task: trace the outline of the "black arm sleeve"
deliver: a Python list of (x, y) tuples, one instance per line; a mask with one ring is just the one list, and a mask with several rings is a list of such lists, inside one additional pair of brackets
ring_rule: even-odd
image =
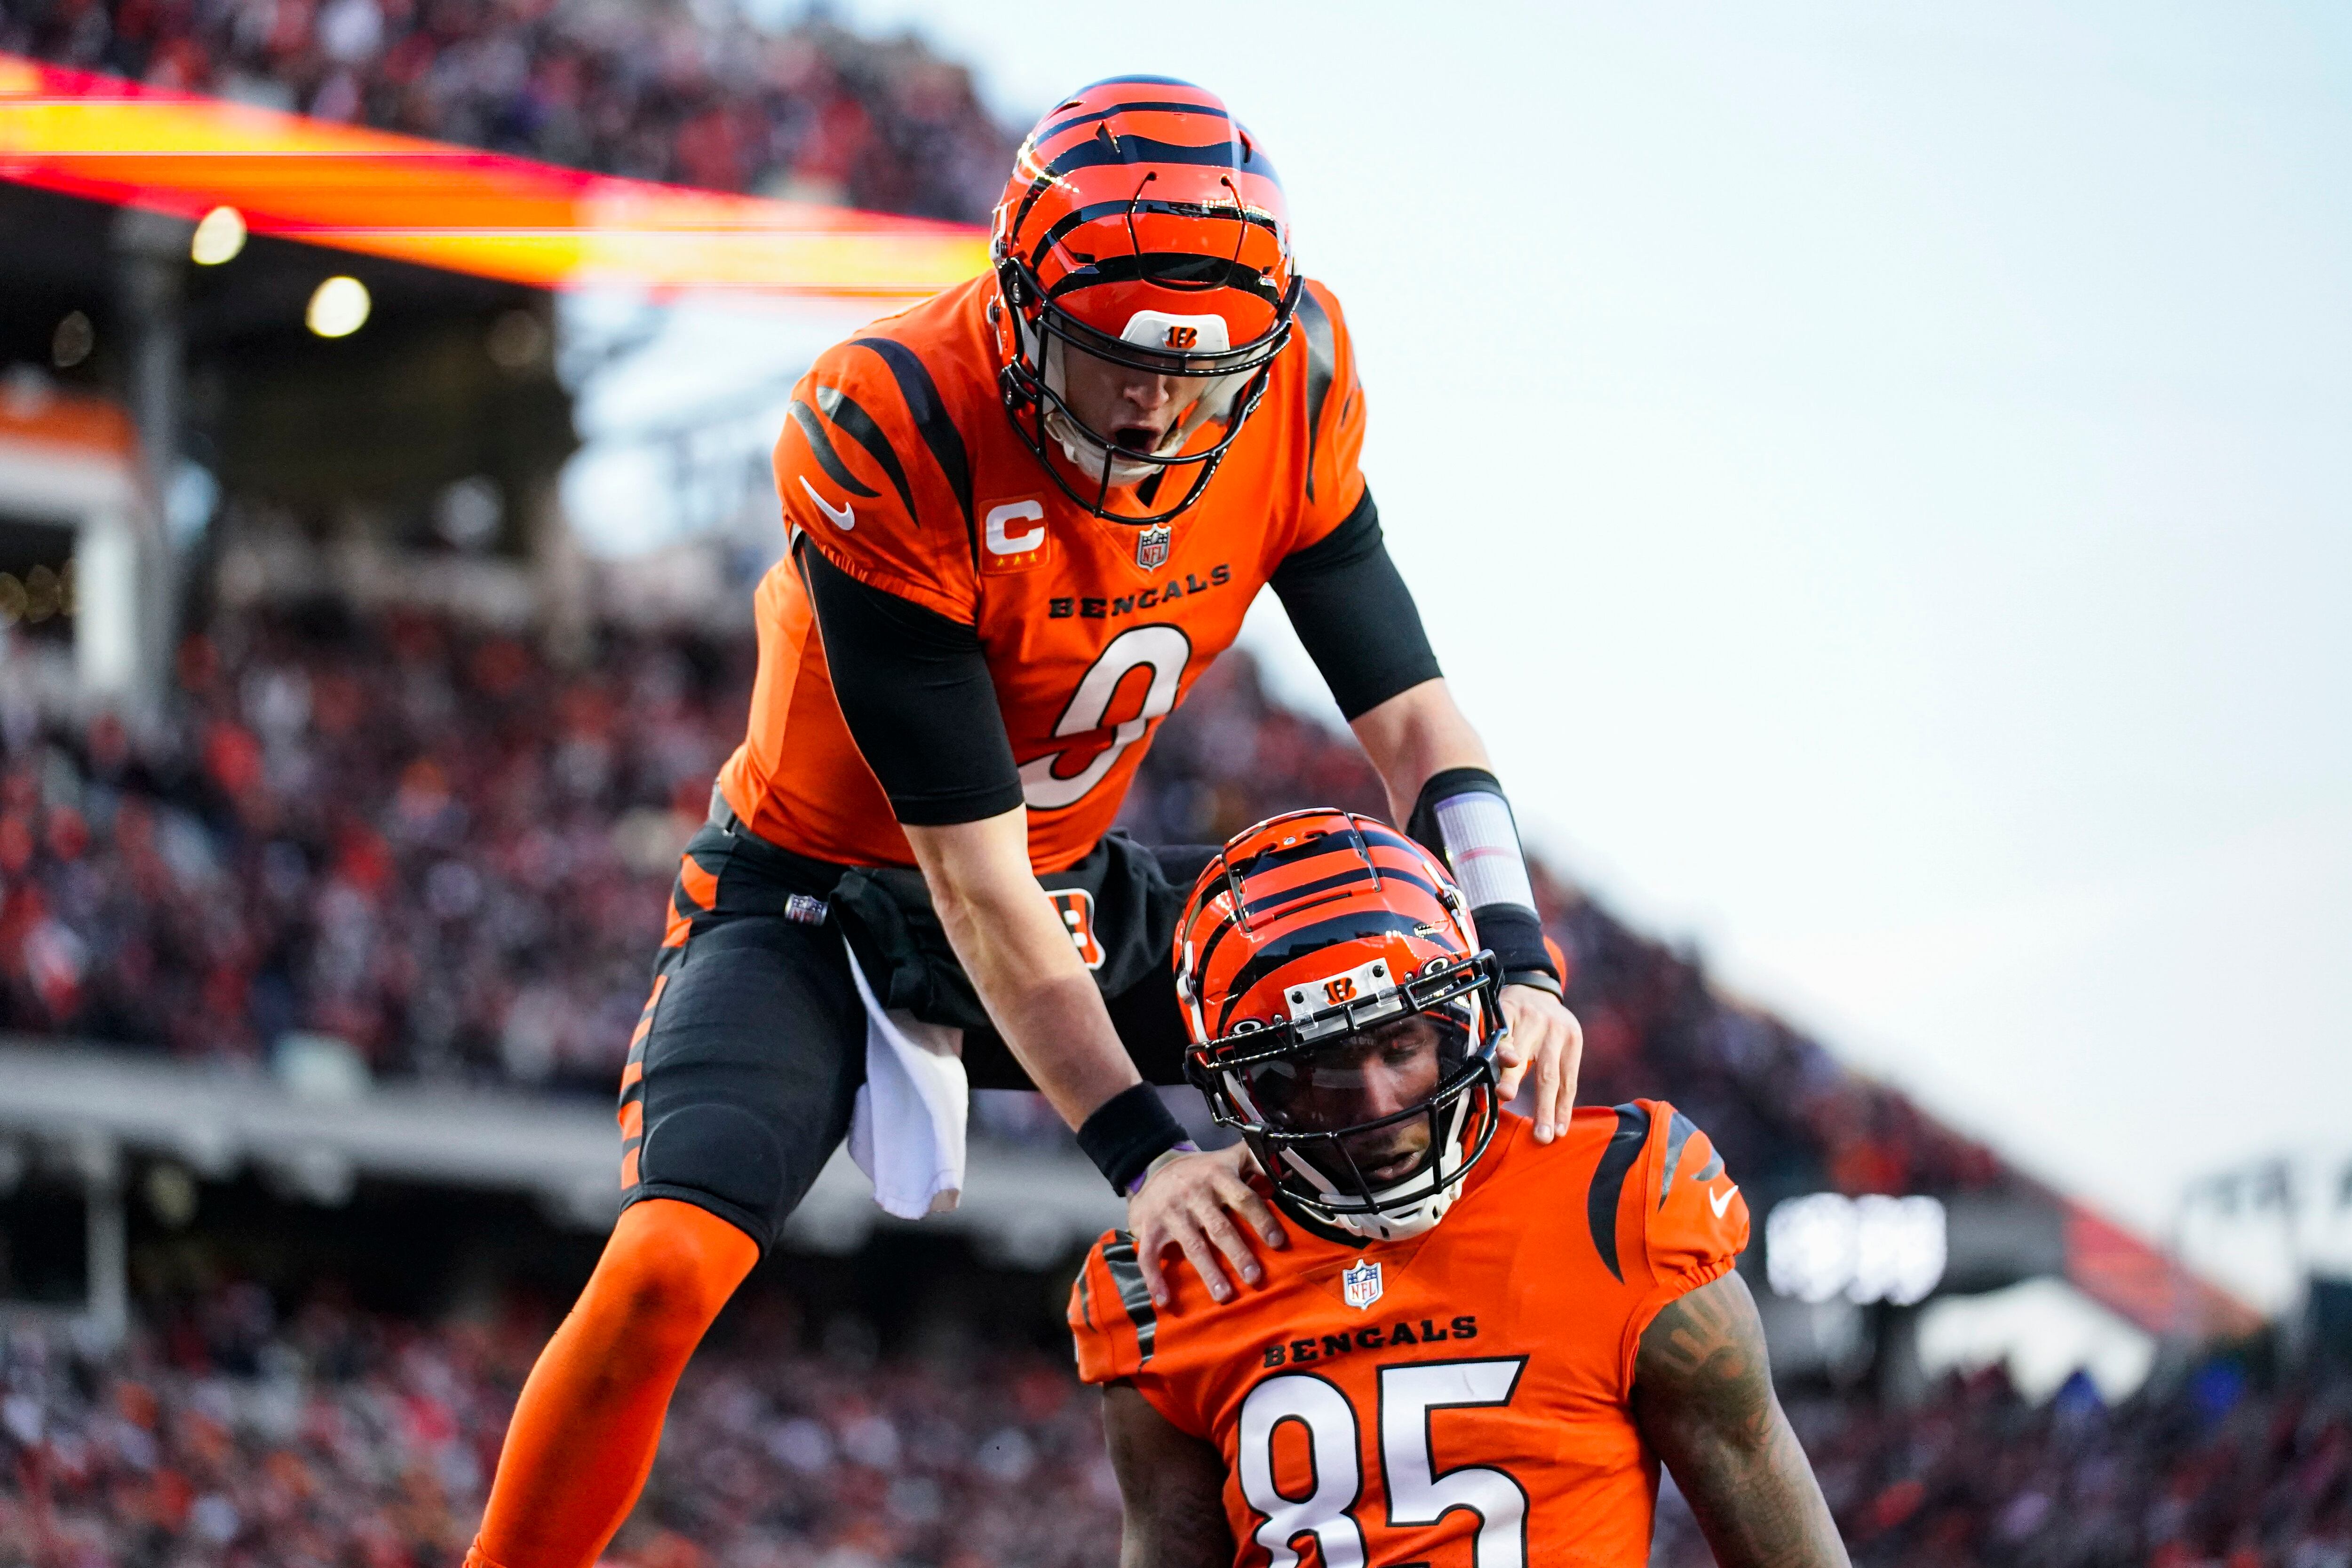
[(1442, 674), (1410, 591), (1387, 553), (1374, 502), (1368, 488), (1356, 510), (1326, 538), (1284, 559), (1270, 578), (1297, 634), (1349, 721), (1411, 687)]
[(949, 826), (999, 815), (1023, 803), (1023, 789), (976, 629), (857, 580), (803, 541), (794, 553), (814, 605), (835, 694), (854, 741), (881, 784), (899, 823), (919, 826)]

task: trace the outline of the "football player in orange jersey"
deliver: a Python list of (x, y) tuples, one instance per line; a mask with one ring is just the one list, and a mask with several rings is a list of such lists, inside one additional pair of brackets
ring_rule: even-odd
[(1531, 1073), (1538, 1139), (1567, 1127), (1580, 1039), (1541, 935), (1512, 816), (1478, 738), (1449, 696), (1358, 466), (1366, 406), (1339, 301), (1296, 269), (1283, 192), (1265, 152), (1213, 94), (1160, 77), (1097, 82), (1055, 108), (1025, 140), (994, 219), (992, 270), (828, 350), (796, 387), (774, 458), (788, 552), (757, 591), (760, 659), (747, 737), (719, 775), (709, 821), (686, 850), (655, 977), (622, 1080), (623, 1213), (588, 1287), (537, 1364), (517, 1406), (472, 1561), (488, 1568), (585, 1568), (628, 1511), (651, 1462), (671, 1387), (696, 1343), (852, 1126), (870, 1034), (898, 1012), (960, 1037), (970, 1083), (1042, 1090), (1129, 1206), (1143, 1288), (1161, 1291), (1160, 1252), (1178, 1248), (1213, 1294), (1264, 1275), (1256, 1249), (1286, 1246), (1285, 1228), (1242, 1178), (1243, 1152), (1194, 1152), (1150, 1084), (1181, 1082), (1184, 1034), (1164, 960), (1175, 913), (1207, 849), (1148, 852), (1108, 832), (1157, 725), (1235, 635), (1258, 590), (1272, 585), (1412, 830), (1452, 859), (1502, 966), (1503, 1092)]
[(1659, 1460), (1672, 1469), (1724, 1568), (1844, 1564), (1846, 1556), (1822, 1494), (1773, 1393), (1755, 1306), (1732, 1265), (1749, 1235), (1748, 1207), (1706, 1134), (1662, 1101), (1575, 1112), (1565, 1135), (1543, 1145), (1498, 1100), (1495, 1065), (1498, 974), (1454, 881), (1423, 848), (1379, 823), (1335, 810), (1281, 816), (1237, 836), (1204, 871), (1181, 917), (1177, 964), (1195, 1081), (1249, 1145), (1300, 1237), (1257, 1290), (1222, 1305), (1179, 1270), (1168, 1301), (1144, 1290), (1132, 1239), (1116, 1231), (1097, 1243), (1073, 1289), (1069, 1315), (1084, 1378), (1105, 1386), (1108, 1436), (1126, 1507), (1124, 1568), (1296, 1568), (1311, 1542), (1321, 1568), (1415, 1562), (1434, 1568), (1514, 1568), (1570, 1563), (1638, 1568), (1648, 1560)]

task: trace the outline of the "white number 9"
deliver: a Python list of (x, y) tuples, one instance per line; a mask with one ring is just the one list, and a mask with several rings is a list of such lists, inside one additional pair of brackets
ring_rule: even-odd
[(1053, 769), (1066, 753), (1059, 750), (1034, 759), (1020, 768), (1025, 804), (1032, 810), (1060, 810), (1077, 803), (1108, 773), (1126, 748), (1145, 735), (1153, 722), (1172, 710), (1191, 651), (1189, 638), (1175, 625), (1155, 624), (1132, 628), (1113, 640), (1085, 674), (1054, 728), (1055, 737), (1067, 739), (1101, 730), (1112, 701), (1123, 679), (1135, 669), (1148, 664), (1152, 674), (1139, 714), (1116, 725), (1107, 745), (1081, 771), (1067, 778), (1057, 777)]

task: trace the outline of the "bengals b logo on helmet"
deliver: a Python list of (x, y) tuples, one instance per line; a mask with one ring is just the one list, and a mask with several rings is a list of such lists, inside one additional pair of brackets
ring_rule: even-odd
[(1166, 331), (1166, 347), (1172, 350), (1189, 350), (1198, 346), (1199, 331), (1196, 327), (1186, 325), (1171, 325)]

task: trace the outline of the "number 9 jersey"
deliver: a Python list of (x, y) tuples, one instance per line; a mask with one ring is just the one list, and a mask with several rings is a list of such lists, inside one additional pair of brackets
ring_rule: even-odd
[[(845, 865), (911, 865), (914, 860), (889, 800), (856, 745), (839, 703), (796, 549), (811, 548), (842, 573), (977, 634), (1017, 769), (1035, 871), (1062, 870), (1083, 858), (1109, 828), (1158, 722), (1237, 632), (1253, 600), (1286, 557), (1325, 538), (1370, 504), (1358, 466), (1365, 414), (1351, 348), (1337, 300), (1308, 283), (1263, 398), (1199, 497), (1166, 525), (1144, 528), (1102, 518), (1069, 499), (1007, 418), (990, 316), (998, 308), (996, 280), (983, 277), (872, 326), (824, 354), (795, 387), (773, 465), (793, 552), (770, 571), (757, 593), (760, 660), (748, 736), (719, 775), (726, 803), (760, 838), (806, 856)], [(1219, 434), (1213, 420), (1193, 438), (1205, 446)], [(1009, 797), (964, 821), (1010, 809)]]
[(1565, 1137), (1538, 1145), (1525, 1119), (1511, 1114), (1457, 1201), (1435, 1228), (1407, 1241), (1370, 1244), (1290, 1221), (1291, 1248), (1262, 1254), (1268, 1282), (1219, 1307), (1183, 1262), (1171, 1260), (1171, 1305), (1155, 1310), (1124, 1232), (1096, 1243), (1074, 1287), (1068, 1317), (1087, 1382), (1127, 1381), (1171, 1424), (1217, 1447), (1228, 1469), (1223, 1498), (1240, 1568), (1296, 1568), (1312, 1549), (1318, 1568), (1420, 1562), (1433, 1568), (1517, 1568), (1570, 1563), (1642, 1568), (1649, 1553), (1659, 1464), (1635, 1428), (1630, 1406), (1639, 1336), (1664, 1305), (1729, 1270), (1748, 1239), (1748, 1208), (1705, 1134), (1664, 1102), (1638, 1101), (1612, 1110), (1578, 1110)]

